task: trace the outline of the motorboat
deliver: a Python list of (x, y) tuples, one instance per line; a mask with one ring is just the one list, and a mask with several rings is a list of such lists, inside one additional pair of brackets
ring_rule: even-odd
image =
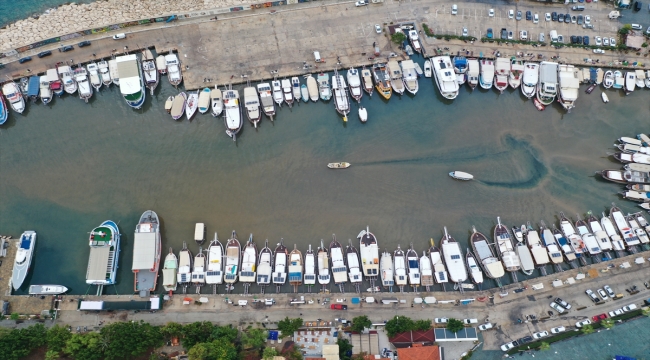
[(611, 219), (605, 215), (604, 211), (601, 218), (600, 223), (603, 229), (607, 234), (610, 239), (612, 244), (612, 248), (616, 251), (625, 251), (625, 244), (623, 240), (619, 234)]
[(507, 88), (508, 84), (508, 78), (510, 74), (510, 59), (500, 57), (496, 59), (495, 68), (495, 78), (494, 87), (502, 93)]
[(198, 89), (196, 92), (191, 92), (187, 95), (187, 99), (185, 109), (185, 113), (187, 120), (191, 120), (198, 108), (199, 93)]
[(394, 253), (393, 260), (394, 258), (394, 263), (393, 267), (395, 279), (395, 285), (402, 287), (403, 286), (407, 285), (407, 279), (408, 279), (406, 267), (406, 258), (404, 253), (401, 249), (400, 245), (398, 245)]
[(522, 78), (521, 90), (523, 95), (530, 99), (535, 95), (537, 88), (539, 80), (539, 70), (540, 64), (531, 62), (526, 62), (524, 65), (523, 80)]
[(544, 245), (548, 253), (550, 259), (552, 263), (557, 265), (563, 263), (563, 256), (556, 238), (551, 230), (542, 222), (540, 229), (541, 237)]
[(218, 239), (217, 233), (215, 231), (214, 239), (210, 243), (208, 247), (207, 269), (206, 274), (206, 284), (213, 285), (223, 284), (223, 274), (224, 276), (223, 267), (223, 247), (221, 243)]
[(473, 282), (478, 285), (482, 284), (484, 280), (483, 277), (483, 273), (479, 267), (476, 259), (474, 255), (468, 250), (466, 254), (466, 264), (470, 274), (472, 281)]
[(347, 86), (344, 79), (342, 75), (339, 75), (335, 69), (334, 74), (332, 81), (332, 88), (334, 96), (335, 107), (338, 113), (342, 116), (344, 121), (347, 121), (347, 115), (350, 110), (350, 105), (347, 92)]
[(363, 66), (361, 72), (361, 78), (363, 83), (363, 87), (366, 93), (370, 96), (372, 96), (373, 91), (374, 87), (373, 88), (372, 74), (371, 70), (368, 69)]
[(177, 274), (177, 283), (185, 286), (191, 282), (191, 278), (192, 262), (193, 258), (191, 252), (187, 247), (186, 242), (183, 242), (183, 246), (179, 254), (179, 264)]
[(261, 119), (260, 102), (255, 87), (244, 87), (244, 105), (246, 109), (246, 113), (249, 120), (254, 126), (256, 129)]
[(480, 60), (480, 68), (479, 83), (482, 88), (487, 90), (492, 88), (494, 80), (495, 74), (494, 60), (484, 58)]
[(278, 80), (274, 80), (271, 82), (272, 86), (273, 98), (275, 103), (280, 107), (284, 101), (284, 97), (282, 89), (281, 82)]
[(368, 118), (367, 111), (365, 107), (361, 106), (359, 106), (358, 113), (360, 121), (363, 123), (367, 122)]
[(634, 171), (649, 172), (650, 174), (650, 165), (646, 164), (632, 163), (628, 163), (624, 165), (624, 169), (628, 171)]
[(369, 231), (369, 226), (366, 229), (361, 231), (357, 237), (360, 243), (360, 251), (362, 270), (367, 279), (377, 279), (379, 272), (379, 252), (377, 240), (374, 234)]
[(633, 214), (629, 214), (625, 217), (630, 226), (638, 238), (641, 244), (645, 244), (650, 243), (650, 239), (647, 234), (645, 230), (641, 227), (637, 220), (636, 216)]
[(650, 233), (650, 224), (644, 216), (642, 212), (638, 212), (634, 214), (634, 215), (639, 225), (644, 229), (646, 233)]
[(315, 255), (312, 249), (310, 244), (308, 249), (305, 254), (305, 258), (304, 269), (305, 267), (304, 276), (304, 285), (314, 285), (316, 282), (316, 262)]
[(646, 88), (650, 88), (650, 70), (646, 70), (645, 77), (645, 86)]
[(317, 250), (318, 272), (318, 283), (321, 285), (327, 285), (331, 282), (330, 267), (328, 252), (327, 248), (325, 248), (322, 239), (321, 241), (321, 246)]
[(475, 227), (473, 227), (473, 232), (470, 238), (470, 243), (474, 252), (480, 263), (486, 276), (493, 279), (500, 278), (505, 274), (502, 262), (496, 257), (490, 244), (487, 238), (484, 234), (477, 232)]
[(466, 181), (471, 180), (473, 179), (473, 175), (470, 174), (465, 172), (459, 171), (454, 171), (449, 173), (449, 176), (455, 179), (460, 180)]
[(91, 85), (88, 80), (87, 72), (85, 68), (79, 65), (73, 72), (75, 81), (78, 85), (78, 94), (79, 98), (83, 100), (87, 103), (92, 96), (93, 92)]
[[(602, 170), (600, 173), (603, 178), (610, 181), (623, 184), (650, 184), (650, 173), (646, 172), (626, 170)], [(646, 191), (639, 187), (638, 189), (632, 189), (630, 190), (642, 191)]]
[(615, 146), (625, 153), (637, 153), (650, 154), (650, 147), (627, 144), (617, 144)]
[(442, 96), (447, 99), (452, 100), (458, 96), (459, 90), (459, 86), (456, 79), (450, 57), (448, 56), (438, 56), (431, 58), (433, 69), (434, 78), (438, 88)]
[(223, 93), (224, 107), (224, 123), (226, 127), (226, 133), (235, 140), (237, 135), (241, 129), (243, 125), (241, 110), (239, 102), (239, 92), (236, 90), (228, 89)]
[(424, 63), (424, 76), (428, 78), (431, 78), (432, 76), (432, 70), (431, 61), (430, 59), (426, 59)]
[(625, 164), (628, 163), (636, 163), (641, 164), (650, 165), (650, 155), (646, 154), (638, 153), (631, 154), (623, 153), (614, 153), (613, 157), (617, 160)]
[[(48, 80), (47, 81), (47, 76), (41, 76), (39, 77), (40, 83), (40, 89), (39, 93), (40, 97), (41, 100), (44, 105), (48, 104), (52, 99), (53, 96), (52, 91), (50, 88), (50, 84)], [(4, 102), (4, 99), (0, 100), (0, 101)]]
[(568, 64), (559, 64), (558, 69), (559, 88), (558, 97), (558, 102), (568, 111), (575, 107), (575, 101), (577, 100), (579, 92), (578, 93), (579, 83), (578, 74), (579, 70), (575, 66)]
[(525, 70), (525, 66), (522, 60), (512, 59), (511, 64), (510, 72), (508, 80), (509, 85), (514, 89), (518, 88), (522, 81), (522, 77)]
[(257, 271), (257, 284), (261, 286), (268, 285), (271, 283), (271, 280), (273, 264), (272, 265), (273, 256), (272, 252), (268, 246), (268, 238), (265, 242), (264, 248), (260, 251), (259, 256)]
[(204, 88), (204, 89), (200, 91), (199, 95), (198, 104), (198, 109), (199, 113), (204, 114), (210, 109), (211, 103), (211, 90), (208, 88)]
[(29, 290), (29, 295), (58, 295), (63, 294), (68, 291), (68, 288), (62, 285), (51, 285), (30, 285)]
[(251, 233), (242, 253), (242, 257), (240, 270), (239, 277), (240, 282), (245, 283), (251, 283), (256, 282), (256, 273), (257, 253), (257, 249), (256, 245), (253, 240), (253, 236)]
[(139, 109), (143, 106), (146, 96), (145, 89), (141, 74), (141, 68), (139, 64), (137, 56), (134, 53), (129, 55), (121, 56), (116, 57), (117, 66), (117, 70), (120, 75), (119, 83), (120, 91), (127, 104), (134, 109)]
[(607, 89), (611, 88), (614, 85), (615, 79), (613, 71), (609, 70), (605, 72), (603, 83), (604, 88)]
[(423, 251), (423, 255), (419, 258), (420, 276), (421, 274), (420, 282), (421, 280), (421, 285), (426, 287), (430, 286), (434, 284), (433, 275), (433, 271), (431, 261), (427, 255), (425, 251)]
[(558, 63), (542, 61), (539, 66), (539, 81), (537, 85), (536, 97), (543, 105), (548, 106), (555, 100), (558, 90), (558, 71), (559, 66)]
[(38, 76), (30, 76), (29, 79), (29, 83), (26, 98), (32, 101), (35, 102), (37, 101), (39, 97), (40, 87), (40, 77)]
[(609, 101), (609, 99), (606, 93), (604, 92), (602, 92), (601, 95), (602, 100), (604, 103), (608, 103)]
[(276, 113), (274, 101), (272, 91), (271, 85), (268, 83), (262, 83), (257, 85), (257, 89), (261, 103), (262, 110), (268, 117), (272, 119), (272, 118)]
[(222, 92), (215, 85), (215, 88), (211, 90), (210, 94), (211, 104), (211, 110), (212, 116), (216, 117), (220, 115), (223, 111), (223, 107)]
[(156, 66), (155, 60), (150, 50), (145, 48), (142, 52), (142, 70), (144, 78), (145, 86), (150, 89), (150, 95), (154, 96), (154, 92), (159, 83), (159, 75)]
[(494, 231), (494, 237), (499, 254), (506, 270), (512, 272), (518, 271), (521, 267), (521, 263), (519, 258), (515, 252), (511, 236), (506, 226), (500, 223), (500, 217), (497, 217), (498, 223)]
[[(2, 88), (2, 93), (3, 93), (12, 109), (18, 113), (23, 113), (26, 107), (24, 98), (18, 86), (15, 82), (9, 82), (4, 84)], [(9, 113), (6, 110), (5, 113)]]
[(449, 281), (448, 273), (445, 265), (442, 259), (442, 255), (439, 250), (435, 245), (433, 239), (430, 239), (429, 255), (433, 268), (433, 272), (436, 283), (443, 284)]
[(118, 68), (117, 65), (117, 61), (114, 59), (112, 59), (108, 61), (109, 71), (112, 83), (118, 86), (120, 85)]
[(104, 86), (109, 87), (112, 83), (111, 75), (110, 74), (108, 62), (104, 60), (102, 60), (97, 63), (100, 80), (101, 80)]
[(346, 247), (346, 256), (350, 282), (354, 284), (357, 283), (361, 283), (363, 279), (363, 275), (361, 271), (359, 257), (357, 250), (353, 245), (351, 241)]
[(456, 75), (456, 80), (459, 85), (462, 85), (467, 81), (468, 62), (467, 58), (464, 56), (455, 56), (453, 59), (453, 63), (454, 71)]
[(634, 231), (630, 227), (625, 217), (619, 208), (612, 204), (612, 206), (610, 209), (610, 217), (617, 228), (621, 236), (627, 247), (634, 246), (640, 244), (640, 240)]
[(57, 69), (48, 69), (46, 73), (46, 78), (49, 84), (50, 89), (56, 96), (60, 96), (64, 93), (63, 86), (63, 85), (58, 75)]
[(375, 83), (375, 87), (378, 92), (385, 100), (389, 100), (392, 94), (391, 82), (390, 77), (388, 73), (387, 67), (385, 63), (375, 63), (373, 66), (372, 71)]
[(461, 283), (467, 280), (467, 272), (462, 257), (462, 252), (459, 243), (452, 237), (448, 233), (446, 227), (444, 227), (444, 235), (441, 241), (441, 248), (440, 250), (449, 273), (449, 277), (452, 282)]
[(291, 78), (291, 83), (293, 99), (298, 102), (301, 97), (301, 86), (299, 78), (295, 76)]
[(635, 84), (637, 88), (645, 88), (645, 82), (646, 76), (644, 71), (642, 70), (635, 70), (636, 81)]
[(565, 216), (563, 212), (560, 212), (560, 227), (564, 235), (573, 249), (577, 257), (581, 256), (588, 251), (582, 238), (576, 231), (573, 225), (569, 219)]
[(332, 95), (331, 86), (330, 88), (329, 79), (329, 75), (326, 73), (319, 73), (317, 77), (318, 87), (321, 100), (325, 101), (329, 101)]
[(363, 91), (361, 87), (361, 79), (358, 70), (352, 67), (347, 72), (346, 76), (350, 91), (350, 96), (359, 102), (363, 94)]
[(303, 102), (309, 102), (309, 91), (306, 84), (302, 84), (300, 88), (301, 96), (301, 100), (302, 98)]
[(596, 70), (596, 79), (595, 84), (598, 85), (602, 84), (604, 77), (604, 72), (601, 67)]
[(611, 86), (615, 89), (622, 89), (625, 85), (625, 78), (620, 70), (615, 70), (614, 73), (614, 84)]
[(290, 252), (289, 257), (288, 275), (289, 279), (289, 283), (293, 286), (298, 286), (302, 284), (303, 278), (303, 262), (302, 253), (297, 249), (294, 243), (294, 249)]
[(617, 139), (621, 144), (627, 144), (631, 145), (642, 146), (644, 145), (642, 141), (636, 138), (628, 137), (621, 137)]
[(180, 93), (174, 97), (170, 111), (171, 116), (175, 120), (177, 120), (181, 118), (185, 112), (187, 95), (183, 92)]
[(562, 251), (567, 262), (570, 262), (576, 259), (576, 255), (574, 249), (570, 245), (566, 237), (562, 233), (562, 232), (553, 226), (552, 233), (556, 241), (559, 245)]
[[(91, 62), (86, 66), (88, 71), (87, 72), (90, 81), (90, 85), (98, 92), (103, 84), (103, 83), (100, 77), (99, 72), (98, 66), (95, 62)], [(79, 68), (81, 67), (80, 65)]]
[(171, 95), (166, 99), (164, 107), (166, 112), (169, 113), (171, 113), (171, 109), (173, 105), (173, 101), (175, 97), (172, 95)]
[(306, 76), (305, 74), (305, 79), (310, 100), (313, 102), (317, 102), (319, 98), (318, 82), (317, 81), (311, 74), (307, 74)]
[(337, 241), (335, 236), (333, 234), (333, 239), (330, 245), (330, 253), (332, 265), (331, 266), (334, 283), (338, 285), (347, 282), (347, 269), (345, 264), (345, 260), (341, 244)]
[(400, 95), (404, 93), (405, 87), (404, 89), (403, 76), (402, 71), (397, 61), (398, 60), (390, 59), (387, 64), (387, 68), (393, 91)]
[(480, 70), (479, 60), (474, 58), (468, 59), (467, 82), (471, 89), (475, 89), (478, 84), (479, 84)]
[(156, 67), (160, 75), (166, 75), (167, 73), (167, 69), (166, 60), (164, 55), (158, 55), (156, 58)]
[(422, 52), (422, 47), (420, 43), (418, 32), (417, 30), (413, 29), (412, 29), (408, 31), (408, 38), (413, 50), (418, 53)]
[(169, 81), (171, 85), (177, 87), (183, 80), (181, 66), (177, 56), (173, 53), (169, 54), (165, 55), (165, 60), (167, 72), (168, 81)]
[(405, 60), (401, 62), (401, 66), (403, 74), (403, 78), (404, 86), (408, 92), (414, 95), (418, 92), (419, 88), (418, 79), (417, 81), (418, 75), (415, 69), (415, 64), (411, 59)]
[(407, 267), (408, 273), (408, 277), (410, 285), (415, 286), (419, 286), (421, 281), (420, 277), (419, 258), (416, 251), (413, 248), (412, 243), (410, 247), (406, 253), (406, 257), (408, 268)]
[(6, 105), (4, 97), (3, 98), (2, 93), (0, 93), (0, 125), (4, 124), (8, 118), (8, 109)]
[(135, 292), (139, 292), (141, 296), (146, 296), (156, 289), (161, 252), (160, 222), (157, 214), (151, 210), (147, 210), (142, 215), (136, 228), (133, 240), (134, 248), (132, 263), (132, 270), (134, 273), (134, 288)]
[(394, 275), (393, 261), (392, 257), (390, 253), (386, 251), (384, 251), (381, 256), (380, 263), (381, 278), (382, 286), (387, 287), (391, 287), (395, 284)]
[(282, 89), (284, 102), (290, 107), (292, 106), (294, 99), (292, 88), (292, 85), (290, 79), (282, 79), (281, 81), (281, 85)]
[(238, 273), (240, 265), (241, 247), (239, 240), (237, 238), (235, 231), (233, 231), (231, 237), (228, 241), (226, 245), (226, 255), (224, 273), (224, 282), (227, 284), (233, 284), (237, 281), (238, 277)]
[(278, 243), (275, 249), (274, 254), (274, 269), (272, 279), (273, 284), (280, 286), (286, 284), (287, 272), (288, 251), (286, 247), (283, 243), (283, 239), (281, 239), (280, 243)]
[(420, 77), (424, 74), (422, 69), (419, 64), (420, 63), (414, 62), (414, 64), (415, 70), (418, 76), (419, 77)]
[(351, 166), (351, 164), (346, 162), (341, 162), (337, 163), (330, 163), (328, 164), (328, 168), (333, 169), (343, 169), (347, 168)]
[(537, 266), (542, 266), (547, 264), (550, 262), (549, 255), (547, 251), (542, 244), (539, 234), (531, 225), (528, 221), (525, 235), (526, 237), (526, 242), (532, 255), (534, 261)]
[(120, 251), (120, 239), (121, 235), (117, 223), (111, 220), (106, 220), (90, 232), (89, 239), (89, 244), (90, 250), (86, 278), (86, 284), (103, 286), (104, 285), (112, 285), (116, 283), (117, 270)]
[(628, 95), (634, 91), (636, 86), (636, 73), (633, 71), (627, 71), (625, 75), (625, 94)]
[(200, 286), (205, 283), (205, 256), (203, 252), (201, 247), (199, 247), (199, 250), (196, 255), (194, 259), (193, 270), (191, 274), (191, 283), (196, 286)]
[(650, 185), (638, 184), (628, 184), (626, 187), (627, 189), (642, 192), (650, 192)]
[(524, 242), (518, 242), (516, 246), (516, 253), (520, 260), (521, 264), (521, 269), (524, 274), (530, 276), (532, 273), (535, 267), (532, 255), (529, 249)]
[(608, 251), (613, 249), (612, 243), (609, 237), (602, 227), (598, 219), (593, 215), (590, 210), (587, 214), (587, 219), (586, 221), (599, 246), (602, 251)]

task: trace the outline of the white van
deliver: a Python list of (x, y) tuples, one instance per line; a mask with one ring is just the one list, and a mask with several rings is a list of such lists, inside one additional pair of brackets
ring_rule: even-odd
[(113, 35), (113, 39), (115, 40), (124, 39), (126, 38), (126, 34), (124, 33), (121, 33)]
[[(549, 33), (550, 41), (553, 42), (558, 42), (558, 35), (556, 30), (551, 30)], [(534, 289), (536, 290), (535, 287)]]

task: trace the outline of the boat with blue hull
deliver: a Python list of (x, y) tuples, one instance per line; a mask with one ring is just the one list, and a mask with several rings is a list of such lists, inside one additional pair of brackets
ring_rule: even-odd
[(22, 285), (29, 271), (34, 251), (37, 234), (33, 231), (25, 231), (21, 236), (18, 249), (16, 255), (12, 275), (11, 284), (14, 290), (18, 290)]
[(120, 235), (118, 226), (113, 220), (106, 220), (90, 232), (89, 241), (90, 252), (86, 277), (86, 283), (90, 285), (112, 285), (116, 283), (116, 279), (120, 246)]
[(142, 81), (141, 67), (135, 54), (129, 54), (131, 55), (120, 56), (116, 58), (117, 68), (119, 75), (119, 83), (120, 91), (126, 102), (129, 106), (135, 109), (140, 109), (144, 103), (146, 94), (143, 79)]
[(0, 125), (4, 124), (6, 121), (8, 117), (8, 111), (4, 98), (3, 94), (0, 91)]

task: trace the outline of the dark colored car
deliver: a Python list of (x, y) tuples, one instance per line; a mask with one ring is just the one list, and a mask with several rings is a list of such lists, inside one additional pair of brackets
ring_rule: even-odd
[(31, 61), (32, 59), (32, 58), (28, 56), (20, 59), (19, 58), (19, 63), (22, 63), (20, 64)]
[(589, 45), (589, 36), (583, 36), (583, 44), (585, 45)]
[(78, 42), (78, 47), (83, 47), (91, 45), (91, 42), (89, 41), (83, 41), (79, 43)]
[(501, 31), (501, 39), (507, 39), (507, 32), (506, 28), (502, 28)]
[(532, 21), (532, 15), (531, 11), (526, 11), (526, 20), (530, 21), (531, 19)]
[(533, 337), (531, 336), (526, 336), (517, 340), (519, 344), (524, 344), (529, 343), (533, 341)]
[(640, 1), (636, 1), (634, 5), (634, 11), (636, 12), (640, 11), (642, 7), (642, 3)]
[(566, 15), (565, 13), (565, 17), (564, 19), (565, 23), (570, 23), (571, 21), (571, 15), (567, 13)]
[(67, 45), (69, 46), (65, 46), (60, 49), (61, 52), (66, 52), (74, 50), (74, 47), (71, 45)]
[(493, 37), (493, 32), (492, 28), (488, 28), (487, 31), (487, 37), (488, 39), (492, 39)]
[(556, 16), (558, 16), (557, 18), (558, 22), (562, 23), (563, 21), (564, 23), (564, 14), (561, 14), (561, 13)]
[(558, 16), (557, 12), (553, 12), (552, 11), (551, 16), (552, 21), (558, 21)]
[(577, 41), (576, 43), (580, 45), (582, 45), (582, 43), (583, 37), (579, 36), (577, 36)]
[(45, 56), (49, 56), (53, 53), (52, 52), (48, 50), (49, 51), (45, 51), (38, 53), (37, 57), (38, 56), (40, 58), (47, 57)]
[(570, 38), (571, 44), (576, 44), (577, 42), (577, 37), (574, 35), (573, 34)]
[(584, 21), (584, 19), (582, 15), (578, 15), (577, 20), (577, 25), (582, 25)]

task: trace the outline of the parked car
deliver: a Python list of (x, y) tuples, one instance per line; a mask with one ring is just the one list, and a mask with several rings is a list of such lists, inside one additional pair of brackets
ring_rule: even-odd
[(78, 42), (78, 47), (83, 47), (91, 45), (91, 42), (89, 41), (83, 41), (79, 43)]
[(576, 322), (576, 327), (580, 328), (586, 325), (588, 325), (592, 324), (592, 321), (588, 319), (583, 320), (578, 322)]
[(489, 14), (488, 12), (489, 17), (493, 17), (495, 16), (495, 12), (494, 9), (489, 9)]
[(539, 39), (538, 37), (539, 42), (544, 42), (545, 40), (545, 35), (542, 31), (539, 35)]
[[(602, 40), (600, 36), (596, 36), (594, 37), (595, 41), (595, 45), (597, 46), (601, 46), (602, 44)], [(601, 291), (605, 292), (603, 290), (599, 289), (598, 292), (600, 293)], [(607, 297), (606, 295), (605, 298)]]
[(74, 50), (74, 47), (71, 45), (66, 45), (68, 46), (64, 46), (61, 48), (60, 49), (61, 52), (66, 52)]
[(558, 39), (557, 42), (560, 43), (564, 43), (564, 40), (563, 35), (558, 35)]
[(468, 29), (465, 27), (463, 27), (462, 34), (463, 37), (467, 37), (468, 35)]
[(518, 21), (522, 20), (522, 13), (521, 11), (517, 11), (516, 20)]
[(451, 8), (451, 15), (457, 15), (458, 9), (457, 5), (455, 4), (453, 4)]
[(111, 37), (115, 40), (125, 39), (126, 38), (126, 34), (124, 33), (118, 33), (120, 34), (116, 34)]
[(572, 15), (571, 18), (571, 23), (575, 23), (573, 24), (577, 23), (577, 17), (576, 15)]
[(509, 31), (508, 34), (508, 39), (510, 40), (514, 39), (513, 31)]
[(377, 34), (381, 34), (382, 30), (382, 29), (379, 24), (375, 24), (375, 30)]
[(558, 21), (558, 16), (557, 12), (552, 12), (551, 15), (551, 20), (554, 21)]
[(611, 311), (607, 314), (609, 314), (609, 317), (613, 317), (618, 316), (623, 314), (625, 312), (621, 309), (618, 309)]
[(53, 53), (52, 52), (48, 50), (46, 51), (41, 52), (36, 55), (40, 58), (47, 57), (45, 56), (49, 56)]
[(508, 12), (508, 17), (509, 19), (513, 19), (514, 17), (514, 10), (510, 9)]
[(577, 18), (577, 23), (578, 25), (582, 25), (584, 21), (584, 19), (582, 15), (578, 15)]
[(572, 9), (574, 11), (583, 11), (585, 10), (585, 6), (584, 6), (578, 5), (580, 6), (573, 6)]
[(552, 18), (551, 19), (551, 14), (549, 13), (545, 13), (545, 21), (550, 22)]
[(493, 324), (491, 323), (486, 323), (478, 326), (478, 329), (481, 331), (486, 331), (493, 328)]
[(501, 31), (501, 36), (500, 34), (501, 39), (507, 39), (507, 32), (506, 28), (502, 28)]
[(501, 348), (501, 350), (505, 352), (519, 345), (517, 342), (518, 341), (513, 341), (502, 345)]
[(564, 14), (558, 14), (558, 22), (562, 22), (560, 23), (564, 22)]
[(540, 331), (542, 332), (537, 332), (533, 334), (533, 338), (536, 339), (540, 339), (549, 335), (550, 334), (546, 331)]
[(556, 303), (555, 302), (551, 302), (550, 305), (551, 308), (555, 310), (559, 313), (561, 313), (565, 312), (565, 309)]
[(637, 30), (641, 30), (644, 28), (639, 24), (630, 24), (632, 29)]
[(571, 43), (572, 44), (577, 44), (577, 36), (573, 35), (570, 37)]
[(583, 36), (583, 44), (585, 45), (589, 45), (589, 36)]
[(489, 39), (492, 39), (493, 37), (493, 32), (492, 28), (488, 28), (487, 31), (486, 37)]
[(520, 30), (520, 40), (524, 40), (524, 41), (528, 40), (527, 30), (526, 32), (526, 30), (522, 30), (521, 32)]
[(559, 304), (559, 305), (568, 310), (570, 310), (572, 306), (569, 303), (558, 297), (558, 298), (555, 299), (555, 303)]
[(610, 38), (610, 45), (611, 47), (615, 47), (617, 45), (616, 40), (615, 38)]
[(571, 15), (567, 13), (568, 14), (565, 14), (564, 18), (564, 22), (566, 23), (570, 23), (571, 21)]
[(18, 60), (21, 64), (31, 61), (32, 59), (31, 57), (27, 56), (28, 57), (24, 57)]
[(566, 331), (566, 328), (564, 326), (560, 326), (551, 329), (551, 333), (556, 334)]
[(532, 19), (532, 12), (530, 11), (526, 11), (526, 20), (531, 21)]
[(525, 337), (516, 340), (520, 344), (525, 344), (533, 341), (533, 338), (530, 336), (525, 336)]
[(593, 52), (595, 54), (605, 54), (605, 50), (601, 49), (594, 49)]
[(356, 2), (355, 1), (355, 6), (357, 7), (369, 5), (368, 4), (365, 0), (361, 0)]
[[(607, 300), (608, 298), (607, 294), (606, 293), (603, 289), (598, 289), (597, 291), (599, 296), (604, 300)], [(601, 44), (600, 37), (596, 37), (596, 44), (594, 45), (600, 46)]]
[(592, 316), (593, 323), (594, 322), (598, 322), (607, 318), (608, 317), (607, 314), (603, 313), (601, 314)]
[(434, 323), (438, 324), (442, 324), (447, 323), (449, 319), (447, 318), (434, 318)]
[(591, 19), (590, 15), (585, 15), (584, 19), (584, 23), (587, 25), (590, 25), (591, 23)]
[[(585, 292), (591, 299), (594, 303), (596, 303), (600, 302), (600, 300), (594, 293), (591, 289), (587, 289)], [(580, 39), (580, 37), (577, 38)]]
[(636, 1), (634, 5), (634, 11), (636, 12), (640, 11), (642, 7), (642, 3), (640, 1)]
[(467, 325), (471, 324), (475, 324), (478, 323), (478, 319), (470, 318), (466, 319), (463, 319), (463, 323)]
[[(602, 37), (602, 42), (603, 46), (609, 46), (609, 38), (604, 37), (603, 39)], [(610, 296), (612, 296), (612, 297), (616, 294)]]
[(347, 305), (341, 304), (331, 304), (330, 307), (333, 310), (347, 310)]
[(533, 17), (533, 23), (535, 23), (535, 24), (539, 23), (539, 16), (536, 12)]
[(629, 312), (634, 310), (638, 308), (637, 307), (635, 304), (632, 304), (622, 307), (622, 310), (625, 312)]

